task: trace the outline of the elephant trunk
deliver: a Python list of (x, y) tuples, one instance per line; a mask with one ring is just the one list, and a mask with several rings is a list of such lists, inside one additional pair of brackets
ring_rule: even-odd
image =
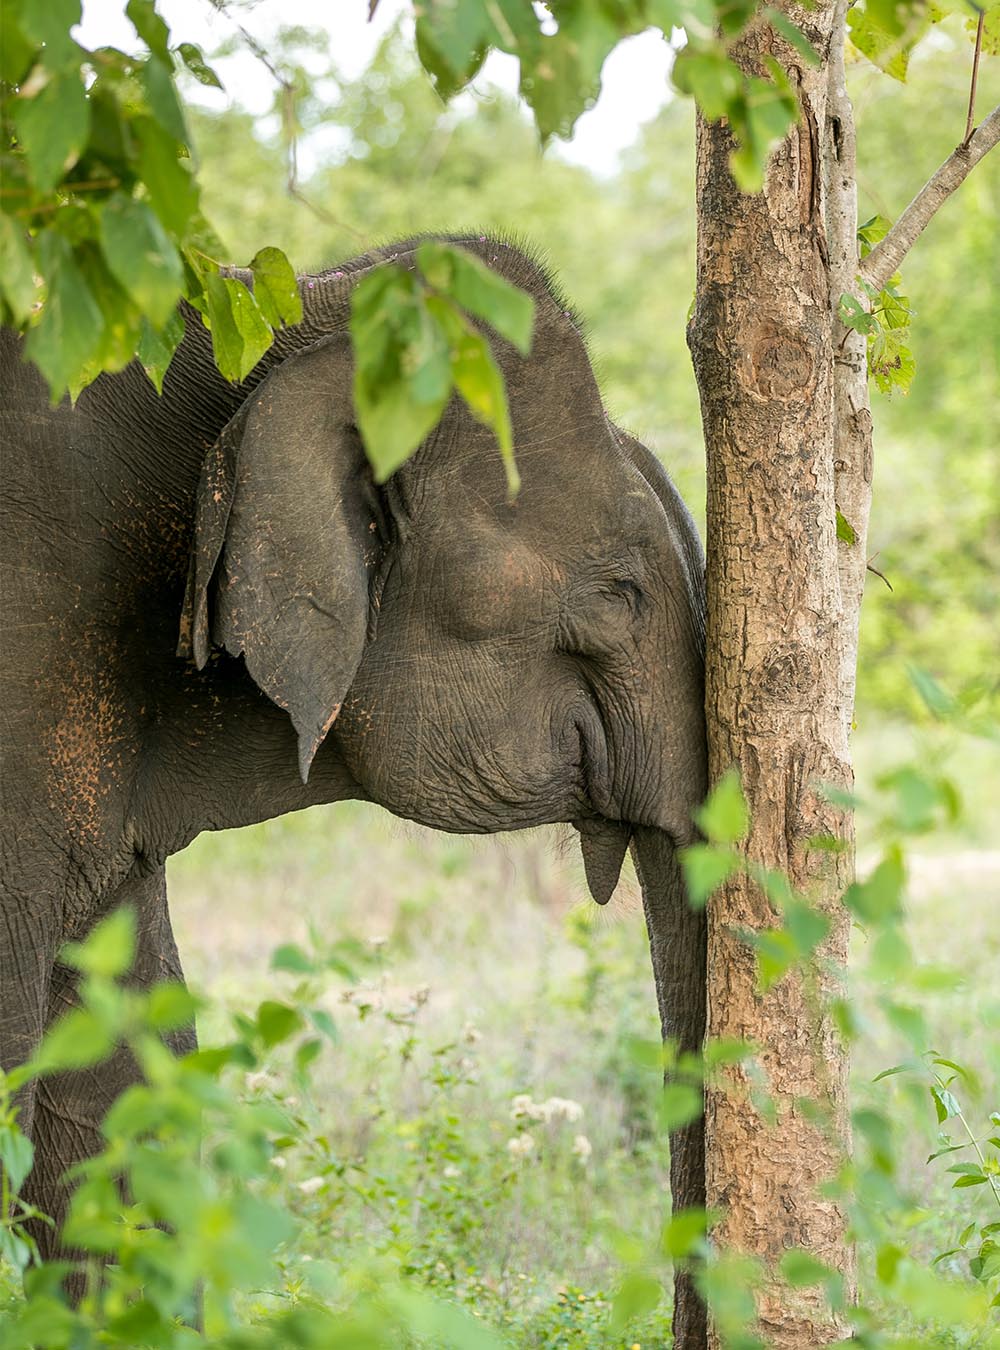
[[(690, 907), (675, 843), (667, 833), (654, 828), (634, 827), (631, 847), (642, 890), (663, 1038), (674, 1042), (679, 1053), (700, 1054), (706, 1026), (706, 920), (704, 911)], [(706, 1208), (705, 1173), (704, 1116), (700, 1117), (670, 1134), (670, 1177), (673, 1211)], [(675, 1350), (703, 1350), (707, 1343), (707, 1315), (689, 1269), (676, 1272), (673, 1320)]]

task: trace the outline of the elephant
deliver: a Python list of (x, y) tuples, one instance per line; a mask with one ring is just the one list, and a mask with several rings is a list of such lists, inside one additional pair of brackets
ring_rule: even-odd
[[(322, 802), (367, 799), (402, 817), (449, 832), (490, 833), (569, 821), (579, 833), (588, 886), (598, 903), (609, 900), (630, 846), (641, 882), (663, 1033), (697, 1052), (705, 1027), (704, 916), (688, 905), (677, 851), (698, 836), (691, 816), (706, 792), (703, 553), (691, 517), (655, 455), (608, 419), (578, 321), (544, 267), (525, 250), (497, 237), (445, 235), (535, 298), (534, 348), (527, 358), (494, 334), (491, 342), (508, 391), (522, 491), (511, 502), (493, 436), (456, 397), (416, 453), (383, 484), (375, 483), (354, 418), (349, 321), (352, 286), (387, 259), (413, 269), (418, 238), (403, 241), (299, 282), (305, 308), (240, 386), (228, 384), (214, 366), (209, 335), (193, 310), (159, 396), (136, 362), (55, 406), (12, 332), (0, 344), (4, 399), (3, 517), (5, 646), (0, 1033), (5, 1068), (29, 1058), (49, 1024), (74, 1000), (74, 976), (59, 953), (117, 905), (134, 906), (138, 933), (133, 982), (182, 977), (166, 905), (165, 860), (203, 831), (246, 825)], [(123, 1050), (98, 1068), (44, 1079), (22, 1095), (20, 1121), (37, 1148), (25, 1196), (59, 1222), (66, 1210), (65, 1169), (98, 1147), (102, 1115), (138, 1072)], [(704, 1205), (702, 1123), (672, 1136), (670, 1175), (675, 1208)], [(698, 1345), (705, 1314), (688, 1276), (680, 1276), (675, 1304), (676, 1345)], [(178, 1054), (194, 1047), (194, 1029), (173, 1035)]]

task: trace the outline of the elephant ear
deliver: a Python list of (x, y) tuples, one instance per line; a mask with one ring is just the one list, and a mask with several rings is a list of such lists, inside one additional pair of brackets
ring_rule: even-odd
[(177, 651), (203, 669), (213, 646), (244, 658), (248, 672), (266, 694), (289, 713), (298, 736), (300, 772), (304, 783), (317, 750), (334, 722), (361, 660), (368, 624), (368, 569), (366, 557), (374, 542), (363, 451), (353, 421), (349, 338), (337, 333), (287, 359), (262, 382), (222, 432), (206, 457), (197, 494), (194, 540)]

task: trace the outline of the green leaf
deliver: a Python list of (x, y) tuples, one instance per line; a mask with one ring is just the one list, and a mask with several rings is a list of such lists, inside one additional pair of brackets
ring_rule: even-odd
[(27, 357), (37, 365), (49, 385), (54, 401), (58, 401), (70, 384), (76, 379), (101, 340), (102, 314), (74, 257), (69, 243), (51, 230), (39, 236), (39, 263), (45, 285), (45, 298), (39, 322), (28, 331), (25, 349)]
[(271, 956), (270, 969), (276, 971), (284, 971), (300, 974), (310, 974), (315, 972), (315, 964), (300, 947), (294, 944), (285, 944), (275, 949)]
[(264, 319), (273, 328), (299, 323), (302, 318), (302, 303), (294, 270), (283, 252), (275, 247), (266, 247), (256, 254), (249, 266), (254, 278), (253, 293)]
[(49, 70), (73, 68), (79, 77), (81, 49), (71, 36), (71, 29), (80, 23), (82, 15), (82, 0), (48, 0), (44, 3), (28, 0), (17, 7), (17, 18), (25, 36), (45, 48), (40, 54), (41, 63)]
[(907, 670), (910, 680), (923, 703), (932, 716), (939, 720), (946, 720), (955, 714), (956, 702), (926, 670), (910, 665)]
[(433, 26), (425, 16), (426, 10), (418, 11), (415, 27), (415, 44), (418, 57), (440, 97), (447, 101), (463, 88), (480, 71), (489, 49), (488, 39), (492, 26), (484, 13), (473, 14), (475, 27), (466, 34), (460, 45), (452, 44), (449, 52), (447, 42), (443, 52), (439, 46)]
[(967, 1188), (988, 1183), (989, 1178), (984, 1174), (982, 1175), (968, 1175), (959, 1177), (953, 1184), (953, 1188)]
[(199, 189), (191, 173), (179, 156), (178, 143), (151, 118), (143, 116), (132, 120), (132, 130), (138, 145), (138, 165), (139, 173), (148, 191), (152, 206), (165, 228), (177, 235), (183, 235), (189, 222), (198, 210)]
[(34, 265), (27, 244), (24, 232), (17, 222), (8, 215), (0, 213), (0, 289), (16, 324), (26, 323), (34, 307), (38, 294), (34, 278)]
[(876, 1258), (876, 1271), (880, 1285), (890, 1287), (894, 1283), (900, 1263), (906, 1255), (905, 1249), (894, 1243), (884, 1243), (877, 1249)]
[(836, 511), (836, 538), (852, 546), (856, 541), (856, 534), (854, 528), (838, 509)]
[(684, 874), (690, 905), (700, 909), (715, 891), (739, 869), (741, 861), (737, 855), (709, 844), (696, 844), (682, 849), (679, 854)]
[(800, 28), (796, 25), (780, 10), (772, 6), (766, 6), (763, 12), (769, 23), (809, 65), (816, 66), (820, 65), (820, 57)]
[(701, 1248), (707, 1234), (708, 1216), (702, 1208), (677, 1211), (665, 1224), (661, 1232), (660, 1245), (664, 1255), (673, 1261), (683, 1260)]
[[(450, 349), (451, 373), (456, 387), (474, 416), (492, 430), (496, 436), (507, 479), (508, 494), (512, 499), (519, 490), (520, 480), (514, 459), (512, 426), (502, 374), (497, 366), (485, 337), (466, 328), (457, 338), (453, 338)], [(433, 298), (427, 301), (429, 309), (434, 303)]]
[(794, 899), (786, 903), (783, 916), (785, 928), (792, 938), (798, 955), (800, 959), (808, 958), (826, 937), (830, 930), (830, 920), (806, 901)]
[(154, 328), (147, 318), (143, 317), (137, 355), (142, 366), (158, 394), (162, 393), (164, 379), (174, 354), (184, 336), (184, 320), (179, 310), (175, 310), (165, 326), (159, 331)]
[[(1000, 55), (1000, 4), (995, 3), (986, 3), (982, 5), (985, 16), (982, 37), (982, 53), (993, 56)], [(966, 18), (966, 28), (971, 40), (975, 41), (978, 25), (978, 16)]]
[(877, 214), (860, 225), (857, 230), (857, 235), (860, 245), (860, 255), (862, 259), (866, 257), (873, 247), (882, 240), (891, 228), (892, 222), (884, 216)]
[(886, 854), (864, 882), (855, 882), (847, 888), (843, 900), (844, 905), (863, 922), (874, 924), (882, 924), (899, 916), (902, 909), (902, 896), (905, 883), (905, 873), (901, 850), (894, 845), (888, 849)]
[(951, 1092), (937, 1085), (932, 1085), (929, 1090), (934, 1103), (938, 1122), (943, 1123), (946, 1119), (961, 1115), (961, 1107)]
[(339, 1042), (339, 1032), (332, 1016), (326, 1009), (318, 1008), (309, 1011), (308, 1016), (310, 1023), (333, 1043)]
[(909, 1072), (920, 1067), (919, 1063), (915, 1062), (909, 1062), (897, 1065), (884, 1070), (873, 1077), (872, 1082), (876, 1083), (882, 1080), (905, 1072)]
[(205, 62), (202, 52), (197, 45), (188, 42), (184, 42), (178, 45), (177, 50), (187, 68), (202, 85), (223, 90), (224, 86), (215, 71)]
[(198, 1000), (181, 984), (174, 982), (162, 982), (153, 986), (148, 996), (146, 1016), (149, 1025), (156, 1030), (171, 1030), (190, 1025), (194, 1021), (198, 1006)]
[(784, 1253), (779, 1264), (780, 1272), (785, 1281), (794, 1288), (804, 1288), (824, 1283), (837, 1273), (804, 1249), (791, 1249)]
[(434, 289), (452, 299), (466, 310), (487, 322), (525, 356), (530, 353), (535, 306), (533, 298), (524, 291), (508, 282), (474, 255), (457, 246), (425, 241), (416, 250), (416, 260), (425, 278)]
[(847, 12), (847, 22), (850, 41), (857, 50), (886, 74), (901, 82), (905, 82), (908, 67), (909, 47), (903, 38), (902, 26), (895, 23), (886, 23), (884, 14), (872, 13), (872, 5), (863, 8), (856, 6)]
[(154, 58), (146, 62), (142, 71), (142, 82), (149, 108), (156, 122), (177, 142), (187, 144), (189, 139), (183, 112), (177, 97), (176, 89), (173, 80), (172, 67)]
[(881, 1005), (889, 1023), (907, 1039), (913, 1048), (918, 1050), (927, 1043), (927, 1028), (925, 1018), (920, 1010), (891, 1000), (882, 1000)]
[(0, 80), (12, 87), (21, 84), (36, 56), (38, 44), (27, 36), (18, 20), (14, 5), (8, 3), (0, 13)]
[(663, 1288), (658, 1280), (639, 1271), (630, 1271), (624, 1275), (613, 1297), (609, 1327), (613, 1334), (620, 1334), (634, 1320), (645, 1316), (658, 1306), (663, 1296)]
[[(48, 72), (33, 96), (19, 95), (10, 104), (19, 140), (23, 147), (32, 179), (41, 192), (51, 191), (78, 159), (87, 143), (90, 123), (90, 110), (79, 68), (56, 72)], [(33, 86), (35, 81), (29, 77), (25, 87)]]
[(84, 1067), (100, 1062), (107, 1058), (115, 1047), (118, 1033), (110, 1020), (84, 1008), (74, 1008), (61, 1017), (46, 1034), (33, 1060), (33, 1068), (36, 1075)]
[(429, 0), (416, 11), (416, 45), (418, 57), (442, 98), (447, 99), (464, 87), (482, 65), (488, 48), (500, 39), (486, 6), (476, 3), (449, 4), (446, 0)]
[(172, 69), (172, 64), (169, 49), (169, 27), (156, 11), (155, 0), (128, 0), (125, 12), (141, 40), (147, 45), (154, 56)]
[(136, 937), (136, 915), (132, 907), (127, 905), (116, 909), (96, 926), (82, 943), (66, 944), (59, 958), (66, 964), (84, 973), (112, 978), (123, 976), (131, 969), (134, 958)]
[(359, 427), (377, 482), (383, 482), (413, 453), (440, 419), (452, 389), (450, 353), (446, 336), (427, 308), (414, 275), (398, 267), (384, 263), (365, 275), (352, 291), (350, 325), (355, 355), (354, 402)]
[(728, 58), (720, 47), (699, 45), (690, 41), (677, 55), (671, 73), (672, 82), (680, 92), (693, 96), (703, 116), (711, 123), (729, 115), (741, 96), (743, 77), (738, 67)]
[(268, 999), (259, 1005), (256, 1022), (258, 1032), (265, 1045), (269, 1048), (287, 1039), (303, 1026), (302, 1015), (294, 1007)]
[(34, 1154), (33, 1143), (13, 1124), (0, 1122), (0, 1164), (6, 1171), (11, 1189), (15, 1194), (19, 1191), (33, 1164)]
[(749, 828), (749, 814), (742, 788), (738, 769), (732, 766), (719, 780), (710, 793), (705, 803), (695, 814), (696, 821), (709, 840), (718, 844), (733, 844), (743, 839)]
[(103, 250), (109, 269), (155, 328), (162, 328), (170, 318), (180, 297), (183, 283), (183, 270), (176, 248), (164, 230), (157, 216), (148, 205), (117, 191), (100, 209), (100, 224)]
[(704, 1109), (704, 1101), (702, 1089), (691, 1084), (679, 1082), (667, 1082), (663, 1087), (658, 1106), (658, 1116), (661, 1128), (668, 1132), (672, 1132), (700, 1118)]
[(838, 317), (843, 325), (860, 333), (867, 335), (875, 332), (878, 326), (877, 321), (856, 296), (849, 293), (842, 293), (838, 305)]
[(986, 1177), (981, 1166), (977, 1163), (965, 1162), (956, 1164), (949, 1166), (946, 1170), (947, 1172), (961, 1176), (973, 1177), (979, 1180), (986, 1180)]
[(316, 1038), (304, 1042), (297, 1048), (294, 1059), (294, 1067), (297, 1074), (302, 1075), (319, 1055), (322, 1049), (322, 1042)]
[(766, 929), (759, 932), (744, 934), (745, 939), (756, 952), (759, 984), (762, 992), (766, 993), (796, 965), (799, 959), (799, 953), (793, 936), (783, 929)]
[(273, 341), (273, 335), (248, 288), (235, 278), (225, 278), (215, 271), (208, 273), (205, 282), (209, 325), (211, 329), (213, 350), (218, 368), (225, 378), (234, 383), (244, 380), (258, 363)]
[(786, 135), (799, 116), (797, 99), (785, 73), (773, 58), (764, 58), (771, 75), (771, 79), (751, 78), (743, 83), (740, 97), (729, 106), (728, 115), (731, 127), (738, 144), (730, 156), (730, 167), (735, 183), (745, 194), (759, 191), (763, 184), (765, 170), (771, 151)]

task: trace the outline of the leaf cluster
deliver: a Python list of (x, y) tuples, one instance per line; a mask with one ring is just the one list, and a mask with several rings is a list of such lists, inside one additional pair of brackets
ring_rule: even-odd
[[(868, 371), (880, 392), (890, 395), (895, 389), (908, 394), (916, 369), (915, 360), (909, 344), (909, 329), (914, 312), (910, 307), (908, 298), (900, 292), (901, 278), (897, 272), (881, 290), (862, 280), (861, 285), (868, 302), (866, 307), (856, 296), (845, 294), (840, 297), (838, 315), (845, 326), (866, 336)], [(858, 236), (861, 259), (865, 258), (871, 250), (889, 231), (892, 222), (877, 214), (859, 227)]]
[(145, 53), (136, 56), (112, 47), (85, 49), (70, 35), (81, 16), (80, 0), (54, 0), (41, 6), (30, 0), (13, 0), (4, 6), (0, 82), (4, 144), (0, 202), (0, 319), (27, 334), (26, 353), (44, 375), (55, 400), (68, 389), (74, 396), (103, 370), (119, 370), (137, 355), (158, 390), (184, 330), (177, 302), (188, 299), (211, 329), (220, 370), (230, 381), (244, 378), (272, 341), (274, 328), (302, 317), (292, 270), (278, 249), (262, 250), (251, 265), (256, 289), (220, 271), (224, 250), (202, 213), (186, 116), (175, 85), (179, 70), (186, 70), (203, 84), (219, 86), (219, 79), (193, 43), (171, 44), (169, 29), (151, 0), (129, 0), (126, 11)]
[(511, 494), (519, 488), (509, 408), (503, 379), (486, 337), (469, 321), (468, 313), (489, 324), (525, 356), (530, 351), (535, 302), (463, 248), (429, 241), (417, 246), (415, 271), (389, 263), (376, 267), (353, 288), (351, 328), (355, 354), (354, 402), (358, 423), (378, 481), (386, 480), (414, 451), (438, 422), (454, 389), (460, 394), (474, 417), (495, 431)]
[(769, 58), (766, 75), (747, 74), (731, 55), (734, 44), (752, 23), (769, 25), (801, 60), (816, 62), (816, 53), (802, 32), (779, 8), (738, 0), (559, 0), (540, 8), (509, 0), (486, 6), (479, 0), (430, 0), (419, 7), (416, 25), (417, 54), (442, 97), (450, 98), (475, 78), (491, 48), (516, 57), (520, 66), (520, 93), (532, 109), (543, 143), (553, 136), (568, 137), (580, 116), (594, 105), (600, 93), (603, 62), (620, 40), (653, 27), (660, 29), (668, 42), (676, 30), (683, 30), (686, 40), (677, 53), (671, 78), (677, 91), (694, 97), (703, 114), (712, 122), (726, 118), (737, 143), (730, 160), (734, 178), (744, 192), (759, 190), (770, 151), (798, 118), (797, 100), (784, 68)]

